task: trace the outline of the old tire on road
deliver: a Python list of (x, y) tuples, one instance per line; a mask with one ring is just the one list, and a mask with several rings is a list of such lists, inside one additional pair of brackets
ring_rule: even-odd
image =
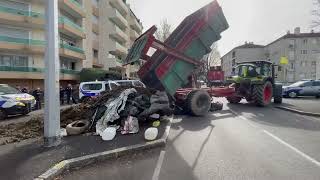
[(207, 91), (201, 90), (195, 90), (191, 92), (190, 92), (187, 99), (187, 103), (188, 109), (192, 115), (197, 116), (205, 116), (209, 111), (211, 107), (211, 98)]
[(273, 87), (271, 82), (270, 81), (266, 81), (263, 85), (255, 85), (253, 91), (253, 99), (254, 99), (257, 106), (261, 106), (262, 107), (266, 106), (270, 104), (273, 96)]
[(227, 99), (229, 103), (233, 104), (237, 104), (243, 99), (241, 97), (232, 96), (225, 98)]
[(89, 121), (83, 120), (79, 120), (81, 121), (75, 121), (67, 125), (66, 130), (68, 135), (77, 135), (82, 133), (86, 131), (85, 130), (89, 127)]

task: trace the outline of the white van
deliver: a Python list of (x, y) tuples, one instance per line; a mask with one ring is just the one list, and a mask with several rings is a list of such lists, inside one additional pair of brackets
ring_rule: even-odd
[(112, 81), (94, 81), (90, 82), (84, 82), (80, 83), (79, 90), (79, 98), (81, 101), (85, 99), (85, 98), (89, 98), (97, 96), (101, 94), (101, 92), (108, 91), (109, 91), (119, 86), (121, 86), (117, 83)]

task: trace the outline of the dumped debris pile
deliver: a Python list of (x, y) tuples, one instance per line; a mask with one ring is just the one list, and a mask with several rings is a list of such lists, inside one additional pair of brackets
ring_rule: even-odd
[[(61, 110), (60, 115), (61, 128), (66, 128), (68, 124), (70, 124), (76, 121), (83, 120), (90, 121), (89, 131), (95, 131), (97, 123), (103, 124), (102, 132), (107, 128), (116, 127), (116, 130), (124, 134), (136, 133), (138, 129), (137, 127), (138, 123), (143, 124), (149, 120), (160, 120), (160, 115), (167, 115), (171, 114), (171, 110), (169, 107), (169, 101), (166, 93), (156, 91), (151, 89), (135, 87), (136, 88), (124, 87), (119, 87), (111, 91), (106, 92), (95, 98), (92, 98), (80, 104)], [(30, 121), (26, 122), (14, 123), (2, 126), (0, 126), (0, 145), (22, 141), (22, 140), (40, 137), (43, 135), (43, 127), (44, 115), (37, 115), (39, 116), (32, 117)], [(159, 114), (158, 118), (150, 118), (149, 116), (157, 113)], [(126, 92), (131, 91), (127, 95), (120, 96)], [(113, 117), (113, 122), (110, 121), (110, 117)], [(112, 116), (109, 112), (115, 113)], [(125, 96), (126, 100), (123, 99)]]

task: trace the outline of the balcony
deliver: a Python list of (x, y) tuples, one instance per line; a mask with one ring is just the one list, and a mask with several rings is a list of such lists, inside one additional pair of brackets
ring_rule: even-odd
[(97, 34), (99, 34), (99, 27), (98, 23), (93, 22), (92, 25), (92, 31)]
[(0, 66), (0, 75), (2, 78), (9, 79), (43, 79), (44, 77), (44, 70), (43, 68), (27, 67), (20, 67), (4, 66)]
[(0, 36), (0, 50), (4, 50), (14, 52), (26, 52), (39, 53), (43, 53), (45, 48), (45, 41), (29, 39), (19, 38), (15, 38), (7, 36)]
[(94, 57), (93, 60), (93, 67), (96, 68), (102, 68), (105, 66), (103, 64), (99, 63), (98, 58)]
[(12, 8), (4, 7), (5, 6), (0, 6), (0, 23), (3, 24), (15, 25), (19, 26), (30, 27), (40, 27), (44, 25), (44, 15), (40, 13), (29, 11), (25, 11)]
[(59, 8), (60, 8), (67, 12), (76, 17), (82, 18), (86, 17), (86, 13), (82, 5), (76, 1), (74, 0), (59, 0)]
[(139, 37), (139, 34), (134, 30), (130, 30), (130, 38), (133, 42), (134, 41)]
[(139, 23), (137, 19), (133, 17), (131, 17), (129, 23), (130, 21), (130, 27), (135, 30), (135, 31), (140, 32), (142, 31), (142, 27), (143, 28), (141, 23)]
[(117, 40), (118, 41), (122, 42), (124, 43), (128, 41), (128, 37), (126, 33), (121, 29), (115, 25), (111, 28), (110, 32), (110, 36)]
[(73, 22), (67, 18), (65, 17), (59, 17), (59, 28), (60, 32), (61, 32), (68, 35), (72, 37), (75, 37), (83, 39), (86, 37), (84, 31), (84, 29), (79, 25)]
[(121, 60), (117, 58), (107, 58), (107, 62), (108, 68), (114, 68), (122, 71), (123, 70), (125, 69), (122, 64), (122, 60)]
[(120, 11), (122, 14), (127, 15), (129, 12), (129, 10), (127, 6), (123, 1), (124, 0), (110, 0), (110, 5)]
[(98, 17), (99, 17), (99, 8), (97, 6), (93, 5), (92, 6), (92, 14)]
[(112, 9), (109, 11), (110, 15), (110, 20), (114, 23), (120, 27), (124, 29), (128, 27), (128, 21), (124, 18), (120, 12), (115, 9)]
[(110, 50), (111, 54), (112, 54), (116, 56), (120, 56), (123, 57), (127, 55), (128, 49), (119, 43), (114, 41), (113, 43), (113, 47), (111, 51)]
[(68, 44), (61, 43), (60, 46), (60, 56), (61, 56), (74, 59), (84, 60), (86, 58), (84, 53), (83, 49), (80, 48), (75, 46), (72, 46)]
[[(30, 67), (20, 67), (4, 66), (0, 66), (0, 76), (5, 78), (6, 79), (44, 79), (44, 68)], [(79, 79), (78, 74), (79, 76), (79, 71), (65, 69), (61, 69), (60, 72), (60, 79), (63, 80), (75, 80)]]

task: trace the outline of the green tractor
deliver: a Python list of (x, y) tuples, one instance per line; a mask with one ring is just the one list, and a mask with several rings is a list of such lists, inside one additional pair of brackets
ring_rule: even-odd
[(229, 102), (235, 104), (240, 102), (244, 97), (249, 103), (253, 103), (259, 106), (266, 106), (270, 104), (273, 96), (274, 100), (274, 103), (282, 103), (282, 85), (275, 83), (275, 65), (268, 61), (255, 61), (251, 62), (245, 62), (239, 63), (233, 68), (234, 76), (228, 78), (226, 82), (235, 88), (235, 92), (232, 96), (228, 96), (227, 99)]

